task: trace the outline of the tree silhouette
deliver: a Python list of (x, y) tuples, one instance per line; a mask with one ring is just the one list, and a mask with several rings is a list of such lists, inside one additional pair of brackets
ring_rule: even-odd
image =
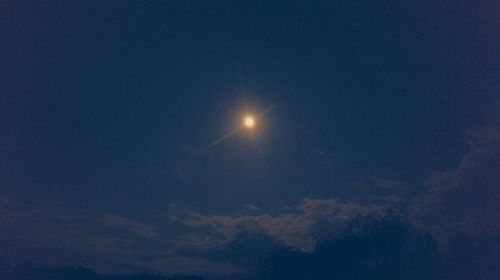
[(288, 249), (283, 249), (271, 253), (262, 260), (257, 279), (267, 280), (294, 279), (313, 279), (317, 280), (326, 279), (410, 279), (438, 279), (440, 275), (441, 259), (437, 249), (437, 244), (429, 234), (416, 230), (405, 220), (399, 217), (385, 217), (380, 219), (369, 217), (358, 217), (353, 221), (345, 232), (338, 238), (332, 238), (318, 242), (316, 249), (310, 254), (295, 251)]
[(82, 267), (65, 267), (53, 268), (35, 265), (34, 263), (27, 261), (22, 262), (13, 267), (6, 261), (0, 258), (0, 279), (3, 280), (206, 280), (202, 277), (186, 275), (176, 275), (169, 277), (146, 273), (130, 275), (105, 275), (96, 273), (94, 270)]

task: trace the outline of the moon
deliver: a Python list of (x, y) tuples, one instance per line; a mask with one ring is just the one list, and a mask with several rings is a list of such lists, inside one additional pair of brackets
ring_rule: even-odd
[(198, 153), (200, 153), (209, 149), (230, 137), (238, 133), (242, 132), (243, 129), (247, 130), (250, 135), (254, 134), (252, 130), (256, 129), (257, 124), (259, 119), (263, 116), (271, 111), (273, 107), (269, 107), (269, 108), (262, 112), (255, 115), (250, 113), (244, 114), (241, 120), (241, 126), (237, 126), (232, 129), (221, 136), (211, 143), (204, 147), (200, 149)]
[(256, 123), (255, 117), (254, 117), (251, 115), (245, 115), (243, 119), (243, 126), (248, 129), (253, 129), (255, 127)]

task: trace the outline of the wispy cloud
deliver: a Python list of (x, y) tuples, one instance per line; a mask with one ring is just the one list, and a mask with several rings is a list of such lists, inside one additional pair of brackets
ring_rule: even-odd
[(234, 216), (220, 215), (205, 215), (192, 210), (183, 212), (182, 215), (174, 215), (170, 216), (172, 220), (187, 226), (194, 228), (198, 228), (203, 227), (207, 228), (211, 235), (217, 237), (222, 242), (227, 243), (233, 241), (242, 235), (250, 233), (262, 234), (267, 236), (282, 244), (304, 250), (311, 250), (314, 246), (316, 239), (324, 235), (333, 234), (337, 233), (346, 223), (358, 215), (381, 214), (388, 206), (371, 204), (365, 205), (354, 202), (345, 202), (332, 198), (328, 199), (318, 198), (305, 198), (291, 211), (275, 215), (264, 214), (260, 215), (238, 215)]
[(467, 231), (471, 233), (490, 232), (500, 232), (500, 224), (497, 219), (500, 212), (500, 170), (500, 125), (488, 125), (467, 130), (467, 138), (470, 144), (470, 151), (465, 154), (456, 168), (432, 174), (426, 183), (428, 190), (421, 196), (416, 199), (416, 216), (419, 221), (433, 230), (439, 235), (461, 231)]
[[(6, 256), (15, 260), (28, 258), (36, 262), (52, 265), (85, 265), (106, 272), (122, 266), (127, 263), (134, 264), (133, 257), (140, 254), (147, 243), (158, 237), (158, 228), (138, 221), (116, 215), (108, 215), (101, 217), (95, 217), (77, 216), (63, 211), (55, 212), (33, 207), (10, 200), (4, 196), (0, 200), (0, 237)], [(157, 243), (164, 247), (165, 239)]]
[(167, 273), (175, 273), (213, 275), (227, 275), (238, 273), (246, 269), (270, 248), (277, 246), (288, 246), (303, 250), (312, 250), (317, 239), (340, 232), (349, 221), (358, 215), (382, 214), (388, 206), (384, 204), (365, 204), (333, 198), (305, 198), (299, 201), (297, 205), (283, 209), (276, 214), (265, 214), (254, 205), (242, 205), (242, 212), (237, 215), (210, 215), (174, 204), (168, 212), (168, 218), (155, 224), (150, 224), (113, 214), (96, 217), (73, 215), (65, 211), (55, 212), (31, 207), (2, 197), (0, 201), (0, 238), (12, 245), (7, 252), (14, 258), (22, 259), (28, 256), (36, 262), (51, 265), (84, 265), (102, 272), (135, 272), (146, 270)]

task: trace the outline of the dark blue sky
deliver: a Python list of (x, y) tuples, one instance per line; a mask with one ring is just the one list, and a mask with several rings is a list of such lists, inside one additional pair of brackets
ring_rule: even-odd
[[(312, 235), (331, 234), (354, 214), (377, 212), (395, 204), (408, 210), (412, 217), (443, 235), (451, 228), (435, 228), (435, 221), (452, 220), (466, 228), (483, 228), (488, 231), (500, 230), (491, 213), (499, 207), (481, 195), (475, 196), (478, 190), (487, 189), (490, 197), (498, 197), (499, 151), (499, 27), (498, 4), (487, 1), (320, 1), (314, 3), (270, 1), (100, 1), (81, 3), (62, 1), (1, 1), (0, 8), (0, 190), (3, 212), (2, 239), (4, 254), (32, 258), (54, 264), (84, 264), (106, 271), (153, 270), (163, 272), (230, 273), (241, 270), (240, 263), (222, 262), (210, 253), (229, 248), (244, 235), (306, 249)], [(259, 122), (259, 128), (251, 138), (246, 132), (239, 133), (206, 150), (202, 149), (233, 128), (247, 106), (257, 113), (272, 108)], [(481, 206), (479, 211), (435, 211), (464, 204)]]

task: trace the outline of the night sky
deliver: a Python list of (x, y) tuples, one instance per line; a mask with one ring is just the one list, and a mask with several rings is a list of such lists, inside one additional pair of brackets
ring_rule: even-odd
[[(244, 273), (265, 250), (277, 243), (305, 251), (311, 250), (317, 237), (335, 235), (355, 215), (380, 214), (390, 208), (402, 209), (416, 225), (433, 233), (440, 242), (459, 230), (473, 234), (499, 233), (500, 193), (500, 5), (495, 0), (467, 1), (43, 1), (0, 0), (0, 255), (13, 261), (27, 259), (49, 266), (82, 265), (107, 273), (125, 273), (141, 271), (219, 275)], [(220, 141), (216, 140), (239, 126), (243, 113), (261, 114), (253, 131), (241, 130)]]

